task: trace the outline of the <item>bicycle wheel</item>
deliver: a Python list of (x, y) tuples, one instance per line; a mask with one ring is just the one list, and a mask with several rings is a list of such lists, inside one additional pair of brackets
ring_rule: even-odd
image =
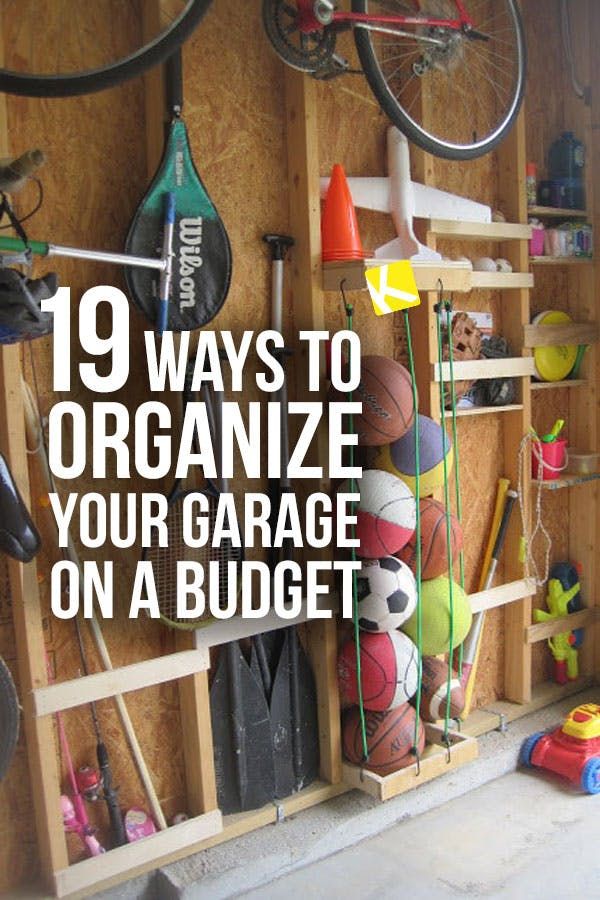
[[(516, 0), (466, 0), (464, 4), (475, 25), (472, 33), (420, 25), (401, 35), (356, 26), (354, 36), (364, 73), (378, 102), (393, 123), (412, 141), (426, 151), (446, 159), (466, 160), (478, 157), (494, 149), (509, 131), (518, 113), (523, 97), (525, 83), (526, 51), (522, 24)], [(352, 0), (352, 11), (377, 15), (415, 15), (415, 4), (396, 0)], [(455, 0), (420, 0), (419, 14), (442, 18), (457, 18)]]
[(0, 0), (0, 12), (5, 50), (4, 68), (0, 68), (0, 92), (36, 97), (66, 97), (90, 93), (114, 86), (165, 60), (184, 42), (198, 24), (212, 0), (164, 0), (161, 5), (159, 20), (154, 26), (141, 20), (139, 5), (118, 0), (96, 0), (92, 3), (83, 3), (79, 0), (56, 0), (51, 4), (30, 0)]
[(10, 671), (0, 656), (0, 781), (4, 777), (12, 759), (16, 745), (18, 740), (20, 713), (16, 690)]

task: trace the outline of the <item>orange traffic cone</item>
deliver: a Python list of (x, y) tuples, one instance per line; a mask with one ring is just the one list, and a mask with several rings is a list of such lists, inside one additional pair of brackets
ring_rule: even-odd
[(355, 210), (343, 166), (336, 163), (333, 168), (324, 206), (321, 224), (322, 246), (322, 258), (324, 262), (333, 261), (343, 261), (364, 259), (366, 255), (362, 247)]

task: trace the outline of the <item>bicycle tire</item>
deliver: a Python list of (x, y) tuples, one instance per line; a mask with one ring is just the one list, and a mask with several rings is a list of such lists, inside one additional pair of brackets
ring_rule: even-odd
[(11, 763), (19, 736), (20, 710), (16, 690), (12, 676), (2, 657), (0, 657), (0, 781), (3, 779)]
[[(470, 160), (481, 156), (495, 149), (509, 132), (519, 112), (524, 97), (526, 72), (526, 47), (521, 16), (515, 0), (505, 0), (507, 12), (511, 19), (515, 36), (515, 48), (518, 70), (508, 109), (494, 129), (482, 139), (460, 144), (435, 135), (419, 124), (404, 108), (390, 88), (382, 71), (372, 40), (372, 32), (359, 27), (354, 28), (354, 39), (364, 74), (377, 101), (392, 123), (420, 148), (436, 156), (452, 160)], [(352, 11), (360, 13), (369, 13), (369, 0), (352, 0)]]
[(184, 43), (197, 26), (211, 4), (213, 0), (190, 0), (185, 8), (161, 34), (124, 58), (98, 68), (84, 71), (59, 74), (35, 74), (0, 68), (0, 92), (22, 96), (44, 98), (70, 97), (97, 92), (117, 85), (144, 72), (167, 59)]

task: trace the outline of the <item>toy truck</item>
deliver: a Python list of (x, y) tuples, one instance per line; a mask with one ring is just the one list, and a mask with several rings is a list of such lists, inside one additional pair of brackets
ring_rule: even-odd
[(577, 707), (570, 712), (563, 725), (549, 732), (538, 732), (528, 737), (521, 746), (520, 760), (521, 764), (528, 767), (539, 767), (558, 774), (578, 786), (585, 792), (591, 794), (600, 794), (600, 704), (588, 703)]

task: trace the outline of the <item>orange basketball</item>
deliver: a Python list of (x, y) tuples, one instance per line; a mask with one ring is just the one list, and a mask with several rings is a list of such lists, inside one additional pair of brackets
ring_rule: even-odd
[[(431, 498), (426, 498), (420, 501), (421, 531), (421, 556), (422, 580), (428, 580), (448, 573), (449, 565), (447, 547), (447, 534), (445, 508), (443, 504)], [(450, 518), (451, 540), (451, 548), (454, 574), (458, 573), (458, 559), (459, 553), (463, 546), (463, 535), (461, 526), (455, 515), (451, 514)], [(395, 554), (416, 573), (416, 531), (406, 545)]]
[[(414, 708), (407, 702), (396, 708), (381, 712), (365, 711), (367, 744), (369, 756), (368, 761), (363, 763), (362, 737), (359, 707), (353, 707), (345, 713), (343, 725), (343, 755), (351, 762), (382, 775), (386, 775), (413, 764), (416, 760), (414, 748), (416, 714)], [(417, 741), (419, 754), (423, 751), (425, 744), (425, 734), (423, 724), (419, 720)]]
[[(405, 434), (413, 422), (414, 412), (412, 385), (410, 374), (404, 366), (389, 357), (374, 355), (361, 357), (361, 380), (352, 397), (354, 402), (362, 402), (363, 408), (361, 414), (354, 417), (354, 429), (358, 437), (358, 444), (365, 446), (381, 446), (395, 441)], [(348, 398), (332, 388), (329, 399), (340, 402)]]

